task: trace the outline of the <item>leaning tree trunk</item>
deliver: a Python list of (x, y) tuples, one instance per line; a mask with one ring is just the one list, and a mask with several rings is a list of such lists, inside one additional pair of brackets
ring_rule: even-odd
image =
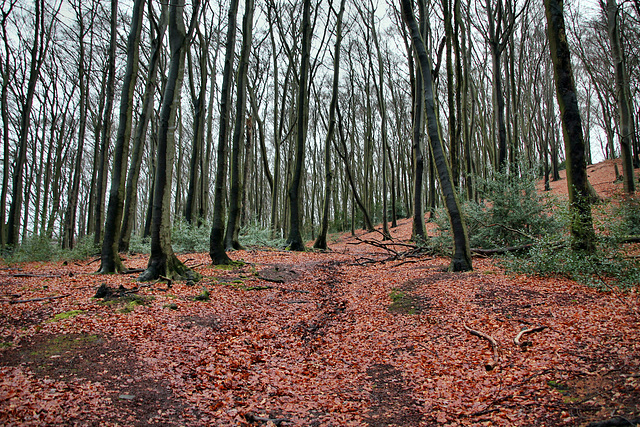
[(242, 142), (244, 134), (246, 107), (246, 92), (249, 58), (251, 46), (253, 24), (254, 0), (246, 0), (245, 5), (245, 12), (243, 20), (243, 41), (241, 50), (237, 82), (236, 109), (235, 125), (232, 140), (232, 145), (231, 166), (230, 170), (231, 176), (231, 186), (229, 196), (229, 211), (225, 239), (225, 250), (243, 249), (238, 240), (239, 222), (241, 209), (242, 181), (240, 169), (242, 146)]
[(200, 0), (194, 0), (190, 32), (186, 34), (183, 18), (184, 0), (175, 0), (170, 4), (169, 25), (169, 40), (171, 55), (167, 80), (162, 100), (160, 115), (160, 126), (158, 130), (158, 144), (156, 158), (156, 173), (151, 230), (151, 252), (147, 268), (139, 277), (138, 281), (147, 281), (156, 279), (160, 276), (170, 278), (186, 278), (199, 281), (200, 275), (187, 267), (177, 258), (173, 251), (171, 243), (171, 223), (170, 219), (171, 193), (171, 187), (175, 153), (175, 136), (176, 114), (181, 97), (181, 89), (184, 72), (185, 52), (196, 18)]
[(226, 186), (227, 152), (227, 142), (229, 122), (230, 98), (230, 87), (236, 37), (236, 19), (238, 7), (238, 0), (231, 0), (230, 8), (228, 14), (228, 22), (225, 57), (221, 90), (219, 135), (217, 153), (217, 167), (214, 194), (214, 199), (212, 227), (210, 235), (210, 250), (209, 254), (213, 264), (229, 264), (231, 260), (226, 253), (224, 245), (224, 202)]
[(449, 269), (453, 271), (467, 271), (472, 269), (472, 265), (469, 241), (465, 223), (455, 189), (453, 185), (450, 167), (445, 156), (438, 121), (435, 110), (435, 103), (433, 91), (433, 83), (431, 62), (424, 45), (418, 25), (411, 9), (411, 0), (402, 0), (403, 17), (411, 33), (413, 42), (420, 64), (424, 86), (425, 106), (430, 144), (432, 153), (438, 173), (438, 177), (444, 200), (449, 216), (454, 242), (454, 252)]
[(556, 94), (562, 120), (563, 133), (565, 144), (567, 172), (567, 181), (570, 207), (572, 215), (571, 225), (572, 245), (573, 249), (591, 252), (595, 251), (595, 234), (593, 226), (589, 194), (589, 185), (587, 175), (585, 155), (585, 144), (582, 131), (582, 126), (571, 63), (569, 46), (566, 37), (562, 0), (545, 0), (545, 5), (548, 28), (549, 47), (554, 68), (554, 74), (556, 85)]
[(302, 251), (305, 249), (300, 229), (301, 225), (301, 212), (300, 214), (301, 200), (302, 174), (304, 162), (305, 145), (307, 133), (308, 111), (308, 88), (310, 61), (311, 35), (310, 8), (311, 0), (304, 0), (302, 23), (302, 60), (299, 82), (297, 108), (297, 130), (295, 150), (295, 162), (293, 174), (288, 192), (289, 198), (290, 227), (287, 242), (290, 249), (296, 251)]
[(138, 72), (140, 36), (141, 35), (144, 0), (135, 0), (133, 6), (131, 27), (127, 43), (127, 50), (128, 54), (126, 68), (123, 83), (120, 104), (120, 116), (115, 147), (111, 184), (105, 225), (100, 267), (98, 273), (104, 274), (120, 272), (126, 270), (120, 258), (118, 251), (118, 239), (121, 231), (125, 193), (125, 182), (130, 139), (132, 130), (133, 98)]
[(624, 53), (620, 33), (620, 28), (618, 15), (619, 11), (615, 0), (607, 0), (606, 10), (608, 23), (608, 31), (612, 52), (615, 74), (616, 91), (619, 115), (619, 123), (621, 154), (623, 170), (623, 179), (624, 189), (626, 193), (631, 194), (635, 192), (634, 166), (633, 163), (633, 120), (629, 97), (628, 80), (626, 76)]
[(337, 17), (337, 22), (334, 62), (332, 89), (332, 96), (329, 108), (329, 118), (328, 129), (325, 141), (325, 156), (324, 160), (325, 174), (325, 189), (321, 227), (318, 235), (314, 244), (314, 248), (321, 249), (327, 249), (327, 244), (326, 237), (328, 232), (329, 220), (330, 201), (332, 192), (332, 181), (333, 175), (331, 169), (331, 142), (334, 138), (336, 122), (336, 108), (338, 100), (340, 53), (342, 38), (342, 22), (345, 6), (345, 0), (341, 0), (340, 7)]

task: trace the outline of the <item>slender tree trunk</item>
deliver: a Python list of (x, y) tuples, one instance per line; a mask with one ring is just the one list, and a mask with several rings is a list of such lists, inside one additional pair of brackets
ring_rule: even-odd
[(595, 235), (592, 219), (586, 165), (583, 133), (570, 57), (570, 51), (566, 36), (562, 0), (544, 0), (548, 26), (549, 45), (554, 69), (554, 74), (556, 85), (556, 95), (561, 115), (564, 140), (565, 144), (567, 171), (567, 182), (572, 219), (571, 224), (572, 246), (575, 250), (580, 250), (591, 252), (595, 251)]
[(120, 258), (118, 251), (118, 239), (120, 235), (124, 207), (126, 176), (128, 162), (129, 146), (132, 130), (133, 100), (138, 71), (139, 48), (141, 35), (144, 0), (135, 0), (133, 5), (131, 26), (127, 44), (128, 55), (120, 102), (120, 115), (115, 147), (111, 184), (105, 226), (100, 268), (97, 272), (103, 274), (120, 272), (126, 270)]
[[(166, 3), (162, 3), (162, 12), (158, 23), (153, 18), (153, 0), (149, 0), (148, 14), (151, 31), (151, 50), (149, 68), (144, 91), (142, 109), (139, 116), (133, 142), (133, 147), (130, 166), (127, 178), (125, 194), (124, 215), (119, 240), (119, 251), (124, 252), (128, 251), (136, 213), (138, 184), (148, 126), (153, 110), (155, 88), (157, 81), (157, 72), (163, 38), (166, 31), (168, 13)], [(154, 151), (150, 150), (150, 157), (156, 155)]]
[(188, 51), (189, 73), (189, 79), (192, 101), (194, 108), (192, 153), (189, 166), (189, 178), (185, 210), (185, 219), (188, 224), (200, 223), (201, 218), (193, 218), (197, 215), (198, 209), (198, 203), (199, 183), (202, 179), (202, 169), (199, 177), (198, 171), (202, 165), (201, 159), (204, 153), (205, 127), (205, 121), (206, 103), (205, 105), (207, 83), (208, 47), (205, 43), (200, 31), (198, 29), (197, 33), (201, 47), (199, 65), (200, 74), (199, 91), (196, 95), (194, 80), (193, 67), (190, 51)]
[(224, 245), (224, 202), (226, 186), (227, 146), (229, 120), (230, 100), (233, 59), (236, 37), (236, 20), (238, 8), (238, 0), (231, 0), (228, 16), (228, 21), (225, 56), (221, 91), (219, 136), (217, 152), (217, 168), (214, 192), (214, 199), (212, 227), (210, 238), (210, 258), (214, 264), (229, 264), (231, 260), (226, 253)]
[(7, 246), (12, 249), (19, 245), (20, 221), (22, 215), (25, 165), (26, 164), (31, 113), (36, 87), (44, 57), (44, 0), (35, 0), (35, 8), (33, 37), (33, 44), (31, 48), (31, 58), (26, 97), (21, 106), (20, 127), (18, 138), (18, 146), (13, 174), (12, 199), (10, 205), (7, 226)]
[(231, 186), (229, 196), (229, 212), (225, 238), (225, 250), (243, 249), (238, 240), (242, 187), (246, 183), (242, 183), (240, 168), (242, 148), (242, 142), (244, 134), (246, 107), (246, 92), (248, 68), (252, 37), (254, 4), (254, 0), (245, 0), (245, 12), (243, 20), (243, 39), (240, 58), (237, 82), (236, 109), (235, 125), (232, 140), (231, 166), (230, 170), (231, 178)]
[(308, 86), (309, 76), (311, 39), (310, 0), (304, 0), (303, 5), (302, 30), (302, 50), (301, 69), (299, 81), (297, 113), (297, 131), (295, 149), (295, 162), (293, 174), (290, 186), (288, 191), (290, 216), (289, 232), (287, 242), (290, 249), (296, 251), (302, 251), (305, 249), (300, 228), (302, 220), (300, 210), (302, 199), (301, 197), (302, 177), (307, 130), (308, 114)]
[(431, 72), (431, 61), (425, 49), (418, 25), (412, 12), (410, 0), (402, 0), (403, 17), (410, 30), (415, 49), (420, 62), (424, 84), (425, 102), (429, 136), (431, 148), (438, 173), (439, 182), (450, 220), (454, 243), (454, 253), (449, 267), (451, 271), (466, 271), (472, 269), (471, 255), (468, 236), (458, 197), (452, 182), (451, 171), (444, 153), (443, 146), (435, 110), (435, 102), (433, 92), (433, 84)]
[(635, 184), (633, 158), (633, 123), (632, 110), (630, 106), (630, 92), (628, 79), (626, 75), (625, 62), (625, 57), (620, 34), (619, 15), (618, 5), (615, 0), (607, 0), (606, 9), (608, 24), (608, 33), (611, 46), (613, 63), (615, 72), (616, 92), (616, 96), (618, 105), (621, 155), (623, 170), (623, 179), (624, 189), (626, 193), (631, 194), (635, 193)]
[(334, 138), (336, 123), (336, 108), (338, 101), (339, 85), (340, 63), (340, 54), (342, 38), (342, 22), (345, 6), (345, 0), (341, 0), (340, 7), (336, 20), (336, 36), (333, 67), (332, 96), (329, 108), (329, 117), (328, 128), (324, 146), (325, 152), (324, 162), (325, 172), (325, 189), (321, 227), (318, 236), (314, 243), (314, 248), (321, 249), (327, 249), (327, 243), (326, 239), (329, 226), (329, 213), (333, 182), (333, 175), (331, 167), (332, 163), (331, 158), (331, 142)]

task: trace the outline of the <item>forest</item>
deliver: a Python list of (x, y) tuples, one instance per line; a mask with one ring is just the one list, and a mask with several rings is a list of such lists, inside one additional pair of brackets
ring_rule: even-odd
[(183, 0), (0, 0), (2, 39), (0, 48), (2, 168), (0, 211), (0, 422), (9, 426), (104, 422), (108, 425), (635, 425), (640, 423), (639, 361), (640, 203), (637, 193), (640, 147), (640, 1), (406, 0), (395, 1)]

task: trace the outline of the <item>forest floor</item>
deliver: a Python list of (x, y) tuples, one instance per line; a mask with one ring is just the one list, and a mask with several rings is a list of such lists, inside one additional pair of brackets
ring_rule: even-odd
[[(201, 283), (154, 283), (137, 290), (136, 275), (95, 275), (98, 265), (91, 260), (74, 263), (30, 263), (5, 266), (0, 273), (0, 425), (198, 425), (403, 426), (485, 425), (508, 426), (579, 426), (621, 415), (629, 419), (640, 417), (640, 371), (639, 304), (637, 291), (624, 294), (598, 291), (562, 278), (542, 278), (506, 274), (496, 259), (474, 258), (474, 272), (447, 273), (448, 260), (426, 255), (393, 259), (388, 252), (346, 235), (332, 236), (330, 252), (294, 252), (254, 249), (230, 254), (246, 264), (229, 269), (212, 267), (207, 254), (185, 254), (178, 257), (205, 277)], [(590, 176), (598, 193), (612, 192), (613, 171), (600, 165), (593, 167)], [(404, 219), (391, 232), (396, 242), (407, 242), (411, 231), (411, 219)], [(128, 255), (124, 263), (130, 268), (144, 268), (146, 255)], [(493, 336), (498, 345), (495, 355), (489, 341), (470, 333), (464, 326)], [(546, 329), (524, 335), (522, 347), (513, 342), (519, 330), (535, 327)], [(117, 289), (115, 295), (93, 298), (101, 284)], [(381, 234), (357, 232), (358, 239), (377, 240)], [(209, 301), (193, 300), (207, 287)]]

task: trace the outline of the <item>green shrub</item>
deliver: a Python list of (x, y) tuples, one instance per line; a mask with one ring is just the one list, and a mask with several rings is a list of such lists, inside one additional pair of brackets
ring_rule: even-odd
[[(551, 207), (551, 201), (538, 194), (535, 187), (536, 181), (535, 169), (523, 171), (518, 177), (504, 172), (494, 172), (491, 178), (474, 177), (480, 202), (468, 201), (462, 204), (463, 214), (465, 218), (471, 246), (477, 248), (493, 249), (531, 243), (538, 239), (557, 232), (559, 225), (555, 217), (548, 214)], [(452, 241), (448, 216), (444, 208), (438, 208), (435, 213), (434, 220), (440, 235), (428, 242), (432, 249), (438, 252), (446, 252)]]
[(59, 258), (62, 251), (56, 243), (50, 239), (44, 236), (32, 236), (27, 239), (15, 250), (6, 256), (6, 261), (10, 263), (41, 261), (51, 261)]
[(100, 246), (94, 244), (94, 236), (84, 236), (78, 240), (75, 246), (72, 250), (68, 251), (61, 251), (59, 259), (68, 260), (66, 261), (83, 260), (100, 254), (101, 248)]
[(270, 229), (262, 227), (261, 224), (253, 223), (243, 227), (240, 231), (239, 240), (242, 245), (250, 247), (263, 247), (282, 248), (286, 247), (286, 240), (279, 237), (273, 237), (272, 232)]
[(175, 252), (180, 253), (207, 252), (209, 251), (210, 241), (210, 232), (211, 228), (209, 224), (205, 222), (198, 226), (189, 224), (181, 217), (175, 221), (171, 231), (171, 235), (172, 245)]

